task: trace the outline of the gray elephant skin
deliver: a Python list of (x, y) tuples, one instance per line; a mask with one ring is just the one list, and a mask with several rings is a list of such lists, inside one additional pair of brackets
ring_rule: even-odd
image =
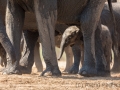
[[(46, 0), (38, 1), (29, 0), (25, 1), (15, 0), (9, 0), (7, 1), (6, 18), (6, 31), (16, 51), (17, 65), (14, 66), (19, 66), (18, 63), (20, 59), (20, 42), (22, 31), (23, 26), (23, 22), (24, 24), (24, 29), (30, 30), (32, 29), (27, 29), (26, 26), (28, 24), (24, 23), (24, 18), (26, 15), (26, 18), (28, 18), (25, 13), (25, 12), (29, 12), (28, 15), (34, 15), (33, 12), (35, 13), (38, 29), (39, 34), (41, 39), (43, 55), (46, 64), (46, 68), (45, 71), (43, 71), (42, 75), (46, 74), (51, 75), (57, 75), (57, 76), (61, 75), (58, 65), (55, 50), (54, 33), (54, 29), (56, 22), (59, 23), (63, 23), (71, 26), (72, 24), (79, 26), (79, 27), (82, 31), (83, 34), (85, 51), (84, 56), (85, 54), (84, 60), (84, 64), (80, 72), (80, 74), (84, 76), (88, 76), (101, 75), (102, 72), (104, 77), (104, 74), (106, 74), (104, 66), (102, 62), (101, 63), (102, 59), (100, 56), (102, 56), (103, 53), (102, 46), (101, 42), (99, 42), (100, 38), (99, 34), (96, 40), (98, 46), (97, 49), (101, 53), (97, 53), (96, 52), (97, 56), (96, 60), (97, 64), (94, 63), (95, 57), (94, 48), (94, 38), (93, 38), (95, 29), (96, 30), (98, 30), (98, 34), (100, 29), (100, 28), (99, 20), (101, 12), (103, 8), (104, 4), (106, 0), (98, 1), (100, 0), (92, 0), (88, 1), (88, 0), (81, 1), (75, 0), (77, 1), (69, 1), (69, 5), (67, 0), (65, 1), (54, 0), (50, 1)], [(18, 69), (14, 68), (13, 73)], [(25, 19), (25, 21), (27, 20), (29, 21), (30, 19)], [(76, 8), (72, 8), (75, 6), (76, 6)], [(95, 22), (93, 23), (88, 23), (90, 22)], [(37, 30), (35, 29), (31, 28), (33, 29), (32, 30)], [(11, 65), (9, 68), (12, 67)], [(67, 4), (67, 9), (66, 7)], [(58, 12), (58, 16), (57, 14)]]
[[(80, 30), (75, 26), (70, 26), (72, 27), (68, 27), (63, 34), (60, 49), (61, 47), (61, 52), (59, 58), (60, 59), (63, 53), (64, 49), (66, 46), (75, 44), (79, 45), (79, 47), (81, 51), (80, 50), (79, 52), (81, 52), (81, 54), (79, 53), (77, 54), (77, 58), (78, 57), (80, 58), (75, 59), (72, 67), (71, 68), (70, 72), (68, 72), (74, 74), (78, 73), (80, 61), (81, 59), (81, 63), (83, 66), (83, 59), (84, 58), (80, 59), (82, 56), (84, 51), (83, 38), (83, 37)], [(110, 72), (110, 66), (111, 58), (112, 52), (111, 54), (112, 44), (112, 40), (110, 32), (108, 28), (109, 27), (107, 27), (103, 25), (102, 26), (101, 36), (102, 42), (102, 46), (104, 53), (104, 57), (103, 55), (104, 60), (105, 61), (103, 61), (106, 68), (106, 71)], [(78, 49), (78, 48), (73, 51), (76, 52), (78, 52), (77, 49), (78, 51)]]
[[(24, 47), (23, 51), (23, 55), (20, 61), (20, 65), (21, 65), (27, 68), (27, 70), (25, 71), (29, 70), (29, 73), (31, 73), (32, 66), (30, 67), (26, 67), (28, 66), (28, 62), (31, 62), (31, 59), (28, 57), (32, 57), (29, 55), (32, 55), (33, 51), (34, 50), (28, 48), (33, 44), (30, 44), (31, 42), (30, 36), (29, 38), (28, 35), (24, 36), (24, 34), (22, 35), (26, 38), (24, 38), (24, 42), (25, 42), (23, 47)], [(57, 24), (55, 28), (55, 43), (56, 47), (60, 48), (60, 44), (62, 36), (62, 34), (64, 31), (68, 26), (66, 25), (61, 24)], [(42, 63), (40, 58), (39, 49), (40, 44), (39, 46), (40, 40), (40, 38), (37, 42), (33, 42), (37, 45), (35, 45), (34, 56), (34, 61), (36, 66), (38, 70), (38, 71), (42, 71), (43, 69)], [(69, 46), (65, 48), (66, 58), (67, 64), (66, 62), (66, 67), (64, 71), (69, 71), (69, 70), (72, 65), (73, 59), (73, 55), (72, 50), (70, 46)], [(22, 33), (27, 33), (30, 31), (27, 30)], [(27, 73), (27, 72), (23, 72), (26, 73)]]
[[(108, 29), (104, 28), (102, 29), (104, 30), (108, 30), (109, 29), (108, 36), (107, 35), (106, 33), (105, 35), (104, 34), (103, 32), (103, 34), (104, 38), (105, 36), (106, 35), (106, 37), (110, 37), (109, 35), (109, 31), (112, 37), (113, 34), (114, 25), (113, 22), (111, 19), (110, 10), (109, 12), (108, 6), (109, 5), (105, 4), (104, 8), (101, 14), (101, 22), (102, 24), (107, 26), (108, 28)], [(120, 14), (120, 10), (119, 12), (120, 8), (120, 3), (113, 3), (113, 10), (116, 21), (116, 29), (118, 33), (118, 36), (119, 36), (119, 29), (120, 27), (119, 28)], [(120, 58), (119, 53), (120, 52), (118, 48), (118, 52), (116, 56), (116, 52), (115, 54), (113, 47), (114, 45), (114, 43), (113, 43), (112, 42), (112, 47), (114, 54), (114, 62), (112, 70), (112, 72), (119, 72), (120, 70), (120, 66), (119, 65), (120, 63), (119, 56)], [(111, 40), (110, 39), (106, 40), (106, 39), (108, 38), (104, 39), (101, 39), (104, 41), (102, 41), (104, 46), (102, 46), (106, 48), (103, 49), (106, 50), (107, 53), (105, 53), (106, 59), (108, 58), (107, 62), (108, 61), (110, 61), (110, 58), (111, 54), (110, 56), (111, 51), (110, 53), (111, 44)], [(76, 42), (73, 40), (69, 40), (73, 37), (70, 35), (73, 33), (70, 33), (67, 37), (62, 40), (66, 39), (70, 39), (65, 41), (67, 41), (69, 42), (64, 44), (66, 44), (66, 46), (71, 43), (72, 45), (73, 43), (73, 41)], [(118, 37), (117, 42), (118, 42), (118, 46), (120, 46), (119, 43), (119, 39), (120, 38)], [(79, 60), (75, 62), (77, 62), (80, 60), (78, 59), (76, 60)], [(114, 42), (114, 41), (113, 37), (112, 40)], [(77, 33), (74, 34), (77, 35)], [(106, 43), (104, 42), (106, 41)], [(74, 69), (73, 71), (75, 71)], [(105, 46), (106, 44), (106, 47)]]
[[(14, 63), (15, 64), (16, 59), (15, 52), (14, 48), (11, 42), (10, 41), (10, 40), (7, 35), (6, 32), (6, 30), (4, 24), (4, 19), (3, 21), (4, 16), (3, 18), (2, 15), (4, 13), (5, 16), (5, 12), (3, 12), (2, 13), (2, 8), (5, 8), (5, 6), (1, 5), (0, 12), (0, 44), (1, 42), (0, 47), (0, 55), (2, 59), (1, 59), (0, 63), (1, 65), (6, 67), (5, 71), (7, 71), (9, 66), (8, 64), (7, 66), (7, 62), (11, 63), (12, 65)], [(12, 68), (12, 66), (9, 71), (11, 74)], [(6, 59), (6, 52), (8, 56), (8, 59)]]
[[(115, 43), (114, 39), (112, 39), (113, 43), (112, 45), (114, 56), (114, 62), (112, 70), (112, 72), (116, 72), (119, 73), (120, 71), (120, 64), (119, 66), (120, 62), (120, 59), (119, 61), (120, 57), (120, 53), (119, 55), (120, 51), (119, 49), (120, 47), (120, 42), (119, 44), (120, 40), (120, 37), (119, 39), (120, 33), (120, 25), (119, 27), (120, 21), (120, 3), (118, 2), (116, 3), (111, 4), (113, 5), (113, 11), (116, 21), (116, 28), (118, 35), (118, 40), (117, 38), (118, 46), (118, 52), (117, 53), (115, 52), (113, 46), (114, 48), (114, 41)], [(101, 14), (101, 22), (102, 24), (107, 26), (109, 29), (112, 37), (113, 33), (113, 28), (114, 30), (113, 22), (112, 22), (110, 13), (108, 9), (108, 7), (109, 6), (105, 5), (104, 9)]]
[[(24, 49), (22, 49), (23, 47), (20, 48), (23, 50), (23, 52), (24, 53), (23, 56), (21, 57), (20, 64), (22, 67), (19, 67), (21, 70), (22, 73), (31, 73), (31, 70), (32, 70), (32, 65), (33, 65), (33, 57), (35, 62), (35, 64), (39, 72), (43, 71), (43, 65), (42, 65), (42, 62), (40, 61), (39, 50), (38, 47), (39, 47), (39, 44), (37, 42), (35, 46), (34, 55), (33, 55), (33, 48), (30, 48), (30, 45), (31, 45), (31, 47), (32, 47), (33, 44), (25, 45), (26, 44), (26, 40), (24, 44), (25, 46), (24, 46)], [(32, 31), (38, 28), (36, 28), (37, 26), (36, 27), (35, 16), (33, 14), (29, 16), (29, 18), (28, 17), (25, 20), (26, 23), (25, 22), (24, 31), (26, 29), (30, 30), (30, 31)], [(56, 29), (57, 35), (55, 35), (56, 36), (56, 39), (55, 39), (56, 45), (57, 47), (60, 47), (61, 35), (60, 34), (62, 34), (66, 28), (68, 27), (67, 25), (57, 25), (56, 28), (59, 28), (59, 29)], [(71, 47), (70, 46), (66, 47), (65, 52), (66, 52), (66, 59), (67, 59), (67, 62), (69, 61), (69, 63), (66, 63), (66, 67), (64, 71), (68, 71), (72, 64), (72, 58), (73, 58), (73, 55), (71, 50)], [(1, 65), (3, 66), (3, 63), (4, 65), (7, 65), (6, 53), (3, 47), (1, 45), (0, 56), (1, 56)], [(0, 3), (1, 6), (0, 6), (2, 9), (1, 9), (1, 12), (2, 12), (2, 18), (4, 22), (4, 18), (5, 18), (5, 5), (6, 5), (6, 0), (1, 0)], [(23, 44), (23, 40), (22, 40), (21, 44)], [(30, 41), (30, 43), (34, 43)], [(29, 36), (28, 37), (26, 36), (27, 38), (29, 38)], [(28, 16), (28, 14), (26, 16)], [(32, 19), (31, 17), (33, 17)], [(32, 25), (30, 25), (31, 23)], [(59, 36), (58, 33), (59, 33)], [(23, 46), (23, 45), (20, 45)], [(29, 19), (31, 19), (29, 20)], [(33, 29), (31, 30), (31, 29)], [(33, 33), (34, 34), (34, 32)], [(27, 49), (27, 48), (29, 48)], [(30, 26), (29, 25), (30, 25)], [(33, 37), (32, 38), (33, 38)], [(26, 53), (27, 52), (27, 53)], [(34, 56), (35, 55), (35, 56)]]

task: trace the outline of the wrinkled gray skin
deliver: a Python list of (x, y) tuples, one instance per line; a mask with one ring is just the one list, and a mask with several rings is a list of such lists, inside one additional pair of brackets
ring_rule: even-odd
[[(39, 52), (40, 48), (39, 42), (37, 42), (35, 46), (34, 53), (34, 62), (36, 67), (38, 71), (38, 72), (42, 72), (43, 71), (43, 67), (41, 59), (40, 54)], [(68, 72), (73, 63), (73, 55), (72, 50), (70, 46), (69, 46), (65, 48), (66, 61), (66, 65), (64, 71), (64, 72)], [(56, 47), (60, 48), (61, 36), (62, 35), (59, 35), (55, 37), (55, 43)]]
[[(9, 66), (13, 64), (15, 64), (16, 59), (15, 52), (13, 46), (10, 41), (6, 33), (5, 27), (4, 24), (4, 19), (3, 21), (4, 16), (3, 18), (1, 14), (4, 12), (2, 12), (2, 8), (6, 8), (2, 5), (0, 7), (1, 7), (0, 10), (0, 44), (1, 42), (0, 47), (0, 55), (2, 59), (1, 59), (0, 63), (1, 65), (6, 67), (5, 71), (7, 71)], [(5, 54), (6, 56), (6, 52), (8, 55), (8, 62), (7, 60)], [(12, 69), (11, 67), (9, 72), (11, 73)], [(11, 63), (9, 64), (7, 66), (7, 63)], [(12, 61), (9, 61), (10, 60)]]
[[(39, 72), (43, 71), (43, 66), (40, 58), (39, 49), (39, 43), (36, 42), (34, 53), (34, 55), (32, 55), (33, 51), (33, 48), (28, 48), (31, 47), (35, 46), (33, 44), (35, 43), (31, 42), (31, 36), (33, 39), (34, 37), (32, 35), (30, 36), (26, 36), (27, 38), (27, 42), (29, 43), (29, 47), (28, 45), (26, 45), (26, 40), (24, 44), (24, 49), (23, 49), (23, 45), (19, 45), (21, 46), (21, 52), (23, 51), (23, 55), (20, 61), (20, 66), (21, 64), (22, 68), (20, 67), (22, 73), (31, 73), (32, 65), (33, 65), (32, 62), (34, 57), (35, 64)], [(56, 34), (55, 38), (55, 42), (57, 47), (60, 47), (61, 37), (61, 35), (68, 26), (66, 25), (57, 25), (56, 27), (56, 31), (60, 34), (58, 35)], [(73, 62), (72, 63), (73, 57), (72, 51), (70, 46), (68, 46), (67, 48), (66, 46), (66, 50), (65, 48), (67, 62), (66, 63), (66, 67), (64, 71), (68, 71), (71, 66)], [(3, 67), (4, 62), (6, 66), (6, 54), (5, 50), (1, 51), (3, 52), (3, 56), (1, 58), (2, 62), (1, 60), (1, 64)], [(22, 37), (21, 44), (23, 44), (23, 40), (24, 41)], [(29, 39), (30, 41), (28, 41)], [(2, 49), (4, 49), (3, 47)]]
[(106, 65), (106, 70), (110, 71), (110, 63), (112, 60), (112, 51), (111, 53), (112, 47), (112, 39), (111, 34), (107, 26), (103, 25), (102, 26), (102, 30), (101, 34), (102, 44), (104, 52), (105, 61), (104, 62), (105, 67)]
[[(70, 47), (66, 47), (65, 49), (66, 55), (67, 61), (66, 59), (67, 63), (66, 61), (66, 67), (64, 71), (69, 71), (70, 74), (71, 73), (77, 73), (79, 69), (79, 66), (78, 68), (79, 65), (75, 65), (77, 64), (80, 62), (77, 62), (74, 64), (73, 65), (70, 70), (69, 69), (72, 63), (72, 56), (73, 58), (72, 54), (71, 49)], [(37, 43), (35, 47), (34, 56), (35, 54), (34, 58), (35, 64), (39, 72), (43, 70), (43, 69), (42, 63), (39, 55), (39, 48), (38, 50), (39, 44)], [(73, 59), (78, 59), (81, 57), (78, 57), (78, 53), (80, 53), (79, 48), (80, 50), (79, 45), (76, 45), (72, 47), (73, 49), (74, 56), (77, 56)], [(61, 37), (61, 35), (60, 35), (57, 36), (55, 38), (55, 42), (58, 46), (59, 48), (59, 44), (61, 40), (58, 39), (57, 41), (57, 37), (59, 38), (59, 36)], [(116, 2), (116, 0), (112, 0), (112, 2)], [(83, 59), (83, 54), (82, 57)]]
[[(43, 55), (46, 64), (46, 68), (43, 72), (42, 75), (53, 75), (57, 76), (61, 75), (58, 65), (55, 50), (54, 34), (55, 26), (56, 22), (71, 25), (72, 24), (79, 26), (79, 27), (82, 31), (84, 40), (84, 46), (85, 50), (84, 55), (84, 64), (80, 70), (80, 74), (84, 76), (94, 76), (98, 75), (102, 76), (106, 75), (105, 68), (103, 64), (103, 58), (101, 57), (103, 54), (102, 45), (100, 40), (99, 31), (101, 30), (99, 20), (104, 4), (106, 0), (73, 0), (69, 1), (65, 0), (40, 0), (13, 0), (8, 0), (7, 4), (6, 15), (6, 30), (9, 37), (14, 47), (15, 47), (17, 60), (17, 66), (16, 64), (17, 67), (20, 59), (20, 41), (22, 32), (23, 24), (23, 22), (25, 27), (26, 26), (24, 22), (25, 13), (25, 12), (29, 12), (35, 13), (38, 29), (39, 35), (41, 39)], [(96, 64), (94, 63), (95, 57), (95, 49), (94, 45), (95, 43), (96, 44), (98, 52), (96, 56)], [(94, 33), (96, 29), (98, 34), (96, 40), (94, 44)], [(13, 73), (17, 70), (13, 67), (14, 68)], [(30, 29), (26, 29), (24, 30), (28, 30)], [(31, 19), (26, 19), (29, 20)], [(92, 22), (94, 23), (89, 23)], [(30, 24), (29, 27), (31, 26)]]
[[(32, 71), (28, 69), (31, 69), (32, 67), (32, 66), (28, 68), (27, 66), (28, 66), (28, 62), (31, 62), (31, 60), (34, 61), (30, 58), (28, 57), (32, 57), (29, 55), (33, 55), (30, 53), (33, 53), (32, 50), (28, 49), (28, 46), (31, 47), (29, 46), (33, 44), (30, 44), (31, 42), (30, 36), (29, 38), (27, 34), (26, 39), (27, 37), (27, 41), (30, 40), (29, 42), (29, 45), (27, 45), (28, 43), (24, 43), (23, 55), (20, 61), (20, 65), (24, 66), (25, 68), (26, 66), (29, 71)], [(59, 48), (60, 48), (60, 44), (62, 36), (63, 35), (61, 35), (68, 26), (66, 25), (61, 24), (57, 24), (55, 30), (55, 45)], [(40, 40), (37, 41), (39, 42), (36, 42), (34, 53), (35, 56), (34, 57), (35, 64), (39, 72), (44, 70), (43, 69), (42, 63), (40, 57), (39, 50), (39, 46)], [(70, 67), (72, 66), (73, 60), (73, 55), (72, 50), (70, 46), (69, 46), (65, 48), (66, 58), (67, 63), (66, 61), (66, 67), (64, 71), (69, 71)], [(28, 31), (23, 31), (26, 33), (29, 31), (27, 30)], [(28, 72), (30, 73), (32, 72)]]
[[(113, 20), (110, 18), (112, 18), (107, 4), (104, 6), (104, 8), (101, 15), (101, 23), (104, 25), (108, 26), (109, 29), (111, 33), (111, 37), (112, 36), (114, 31), (113, 32), (114, 27)], [(113, 4), (114, 15), (116, 19), (116, 29), (118, 33), (118, 36), (119, 36), (120, 36), (119, 33), (120, 35), (120, 28), (119, 23), (120, 25), (119, 21), (120, 23), (120, 3), (119, 2), (117, 3), (113, 3), (112, 6)], [(118, 53), (115, 53), (115, 51), (113, 51), (114, 53), (114, 62), (112, 70), (112, 72), (118, 72), (119, 74), (120, 70), (120, 64), (119, 66), (120, 62), (120, 59), (119, 61), (120, 56), (119, 52), (120, 53), (119, 47), (120, 47), (119, 41), (120, 43), (120, 38), (118, 37), (117, 42), (118, 42)], [(114, 47), (114, 43), (113, 42), (112, 47)], [(114, 42), (113, 38), (112, 41)], [(74, 73), (74, 70), (73, 71)]]
[[(19, 45), (21, 46), (20, 49), (22, 53), (22, 50), (24, 54), (23, 55), (20, 61), (20, 64), (22, 67), (23, 68), (19, 67), (22, 73), (31, 73), (31, 71), (32, 65), (28, 65), (30, 61), (31, 63), (33, 60), (31, 59), (34, 58), (35, 64), (39, 72), (43, 71), (43, 67), (42, 63), (40, 59), (39, 52), (39, 48), (38, 50), (39, 45), (40, 44), (36, 43), (34, 53), (35, 56), (32, 55), (31, 57), (31, 54), (33, 50), (29, 51), (31, 50), (25, 48), (29, 47), (24, 43), (25, 47), (23, 51), (23, 45)], [(65, 70), (63, 71), (68, 71), (72, 64), (72, 60), (73, 56), (71, 49), (71, 47), (69, 46), (65, 48), (66, 56), (67, 61)], [(33, 15), (33, 13), (32, 15), (26, 18), (26, 24), (25, 23), (26, 27), (25, 25), (24, 28), (25, 30), (26, 28), (30, 30), (31, 32), (32, 30), (30, 29), (33, 29), (34, 30), (36, 26), (35, 18), (30, 18), (35, 16)], [(6, 53), (3, 47), (1, 45), (1, 52), (0, 50), (1, 54), (0, 52), (1, 60), (1, 64), (2, 66), (5, 65), (3, 66), (7, 65), (6, 57)], [(6, 1), (5, 0), (1, 0), (0, 3), (0, 8), (2, 8), (2, 15), (3, 19), (2, 17), (3, 21), (4, 21), (4, 17)], [(57, 29), (57, 33), (58, 32), (61, 34), (65, 31), (62, 30), (64, 30), (69, 26), (65, 25), (56, 25), (58, 26), (56, 27), (60, 29)], [(55, 41), (55, 42), (58, 48), (59, 47), (60, 47), (61, 36), (62, 35), (57, 35)], [(28, 21), (31, 25), (32, 23), (32, 27), (30, 24), (30, 27), (28, 23), (27, 23)], [(23, 41), (25, 40), (21, 40), (21, 44), (23, 44)], [(30, 41), (30, 43), (33, 43), (33, 42)], [(31, 44), (28, 46), (33, 45)], [(31, 58), (29, 58), (30, 56)], [(69, 60), (69, 64), (68, 62)], [(23, 67), (24, 65), (24, 69)]]
[[(120, 42), (119, 44), (120, 40), (120, 3), (118, 2), (116, 3), (111, 4), (113, 5), (113, 8), (114, 14), (116, 21), (116, 29), (118, 33), (118, 40), (117, 38), (118, 46), (118, 53), (115, 53), (114, 49), (113, 48), (114, 55), (114, 62), (112, 70), (112, 72), (120, 72), (120, 59), (119, 61), (120, 57), (120, 53), (119, 55), (120, 51), (120, 48), (119, 50), (120, 46)], [(106, 4), (102, 12), (101, 17), (101, 23), (104, 25), (108, 26), (109, 29), (111, 33), (112, 36), (113, 34), (113, 30), (114, 28), (112, 19), (111, 21), (111, 16), (107, 5)], [(113, 43), (112, 47), (114, 47), (114, 43)], [(114, 42), (114, 40), (112, 41)]]
[[(82, 53), (80, 56), (79, 52), (83, 53), (84, 51), (84, 49), (83, 40), (81, 40), (82, 36), (80, 31), (79, 28), (78, 28), (75, 26), (70, 26), (72, 27), (68, 27), (63, 34), (60, 49), (61, 47), (61, 54), (59, 58), (60, 60), (63, 50), (64, 52), (64, 49), (66, 46), (76, 44), (74, 43), (78, 44), (82, 51), (81, 50), (80, 52), (80, 48), (78, 53), (78, 58), (76, 59), (75, 60), (72, 67), (71, 66), (71, 71), (70, 69), (69, 73), (73, 73), (74, 74), (78, 73), (80, 61), (80, 59), (82, 55)], [(103, 25), (102, 26), (101, 36), (102, 42), (102, 46), (104, 51), (104, 55), (103, 58), (105, 58), (103, 62), (106, 69), (106, 71), (110, 71), (110, 66), (111, 58), (112, 52), (111, 54), (112, 44), (112, 40), (110, 32), (108, 28), (109, 27), (107, 27)], [(83, 66), (83, 57), (81, 60)], [(78, 48), (74, 50), (76, 51), (74, 52), (77, 52)]]

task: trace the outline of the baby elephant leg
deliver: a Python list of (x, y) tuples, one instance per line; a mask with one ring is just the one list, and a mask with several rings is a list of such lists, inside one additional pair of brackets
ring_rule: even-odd
[(106, 68), (106, 71), (110, 72), (110, 65), (111, 59), (112, 55), (111, 57), (112, 53), (111, 54), (112, 45), (112, 40), (111, 35), (109, 30), (106, 26), (102, 25), (102, 30), (101, 34), (102, 42), (103, 49), (104, 51), (105, 61), (103, 61)]

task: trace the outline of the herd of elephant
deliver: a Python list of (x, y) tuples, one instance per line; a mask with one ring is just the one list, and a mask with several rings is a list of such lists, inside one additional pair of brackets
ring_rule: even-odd
[[(119, 56), (120, 50), (119, 36), (120, 32), (119, 30), (120, 18), (120, 3), (115, 0), (108, 0), (108, 5), (106, 0), (0, 0), (0, 40), (1, 44), (0, 47), (1, 65), (5, 67), (0, 71), (4, 74), (31, 74), (32, 68), (34, 61), (38, 70), (38, 71), (42, 71), (41, 75), (56, 76), (61, 76), (61, 72), (59, 69), (57, 60), (60, 60), (64, 50), (66, 54), (66, 66), (65, 71), (71, 74), (76, 74), (78, 73), (83, 76), (110, 76), (110, 71), (116, 72), (120, 72), (120, 54)], [(43, 71), (43, 66), (40, 59), (39, 48), (40, 47), (39, 43), (41, 43), (42, 49), (42, 54), (47, 68)], [(55, 46), (59, 47), (61, 51), (59, 57), (57, 59), (55, 50)], [(111, 70), (110, 66), (112, 59), (112, 50), (114, 55), (114, 64)], [(81, 68), (79, 67), (81, 62)], [(74, 56), (74, 61), (72, 60)]]

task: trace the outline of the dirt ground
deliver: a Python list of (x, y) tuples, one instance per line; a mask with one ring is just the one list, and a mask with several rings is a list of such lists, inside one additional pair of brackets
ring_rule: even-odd
[[(120, 90), (120, 74), (112, 74), (112, 76), (110, 77), (83, 77), (79, 75), (69, 75), (66, 73), (62, 73), (62, 76), (60, 77), (39, 77), (40, 73), (38, 73), (36, 68), (34, 65), (33, 69), (32, 74), (28, 75), (27, 74), (19, 75), (0, 75), (0, 90), (8, 90), (6, 89), (13, 90), (97, 90), (95, 89), (100, 90)], [(65, 61), (59, 61), (59, 66), (62, 72), (64, 70), (65, 66)]]

